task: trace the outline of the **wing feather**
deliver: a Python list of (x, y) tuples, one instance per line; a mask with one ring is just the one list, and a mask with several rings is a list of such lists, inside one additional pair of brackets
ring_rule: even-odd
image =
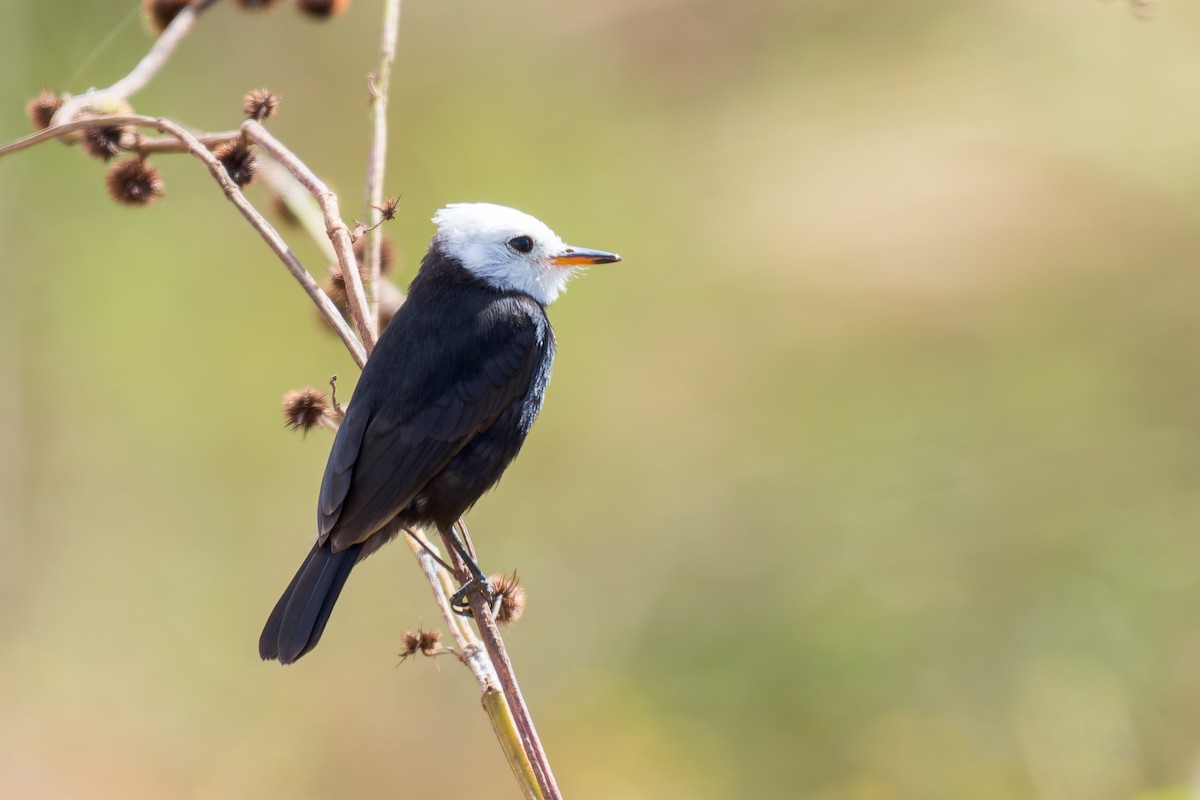
[[(508, 406), (525, 398), (544, 353), (545, 339), (537, 313), (531, 313), (518, 297), (498, 297), (491, 302), (510, 304), (473, 315), (470, 325), (433, 330), (443, 337), (433, 342), (421, 327), (392, 322), (370, 359), (334, 442), (321, 488), (318, 513), (319, 541), (331, 538), (335, 552), (365, 540), (402, 511), (418, 493), (475, 435), (488, 428)], [(396, 370), (396, 374), (383, 374), (380, 369)]]

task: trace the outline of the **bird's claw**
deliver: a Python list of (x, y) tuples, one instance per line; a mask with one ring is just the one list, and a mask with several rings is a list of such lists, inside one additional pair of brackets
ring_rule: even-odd
[(491, 589), (490, 584), (486, 579), (472, 578), (455, 592), (450, 599), (450, 607), (457, 615), (468, 617), (474, 617), (467, 599), (473, 592), (480, 592), (484, 594), (486, 605), (491, 606), (494, 600), (494, 594)]

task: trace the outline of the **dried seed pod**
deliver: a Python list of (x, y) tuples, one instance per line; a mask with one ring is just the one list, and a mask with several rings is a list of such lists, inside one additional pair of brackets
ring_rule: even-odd
[(296, 0), (296, 6), (303, 14), (319, 19), (325, 19), (342, 13), (349, 7), (349, 0)]
[(131, 157), (115, 163), (110, 167), (106, 175), (106, 186), (111, 197), (120, 204), (132, 206), (145, 206), (162, 197), (164, 193), (163, 181), (157, 169), (141, 157)]
[(98, 126), (86, 129), (83, 133), (82, 144), (84, 151), (93, 157), (108, 161), (121, 152), (133, 146), (136, 140), (136, 132), (133, 128), (126, 126), (113, 125), (109, 126)]
[(64, 101), (62, 97), (54, 94), (44, 89), (38, 96), (29, 100), (26, 105), (26, 111), (31, 123), (35, 130), (41, 130), (49, 127), (54, 114), (62, 105)]
[(427, 657), (434, 657), (448, 651), (441, 644), (442, 633), (438, 630), (427, 631), (420, 628), (415, 632), (406, 631), (402, 639), (402, 649), (399, 654), (402, 662), (418, 652)]
[(333, 302), (344, 315), (348, 311), (348, 296), (344, 273), (339, 265), (335, 264), (329, 267), (329, 274), (322, 287)]
[(235, 5), (243, 10), (253, 12), (266, 11), (271, 9), (279, 4), (279, 0), (235, 0)]
[(496, 619), (497, 623), (507, 625), (519, 621), (525, 611), (527, 598), (525, 589), (521, 586), (519, 576), (514, 571), (511, 576), (500, 574), (489, 576), (488, 583), (497, 602)]
[(383, 221), (393, 221), (396, 215), (398, 206), (400, 201), (399, 197), (388, 196), (383, 204), (379, 206), (373, 206), (376, 210), (380, 211)]
[(242, 140), (240, 139), (219, 146), (213, 150), (213, 155), (222, 163), (230, 177), (239, 187), (243, 187), (253, 182), (257, 171), (256, 159), (254, 153)]
[(161, 34), (165, 29), (183, 9), (189, 5), (189, 0), (144, 0), (142, 13), (144, 22), (149, 29), (156, 35)]
[(264, 88), (249, 92), (244, 99), (243, 110), (248, 119), (253, 119), (261, 122), (273, 116), (277, 111), (280, 100), (279, 96), (269, 89)]
[(318, 425), (329, 406), (328, 400), (324, 393), (312, 387), (304, 388), (287, 392), (283, 397), (282, 406), (285, 423), (289, 429), (307, 432)]

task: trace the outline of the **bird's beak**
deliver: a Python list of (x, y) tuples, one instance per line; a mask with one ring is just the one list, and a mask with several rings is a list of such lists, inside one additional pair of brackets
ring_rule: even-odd
[(620, 256), (614, 253), (577, 247), (566, 247), (563, 251), (551, 257), (551, 263), (557, 267), (564, 268), (621, 262)]

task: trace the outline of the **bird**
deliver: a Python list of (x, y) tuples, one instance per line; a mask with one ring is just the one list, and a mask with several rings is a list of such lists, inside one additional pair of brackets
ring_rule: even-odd
[[(290, 664), (316, 647), (353, 567), (405, 530), (433, 526), (455, 545), (454, 524), (495, 484), (519, 452), (542, 406), (557, 347), (546, 310), (563, 292), (569, 279), (583, 267), (622, 261), (618, 254), (567, 245), (542, 221), (515, 209), (489, 203), (455, 203), (440, 209), (431, 220), (438, 226), (404, 301), (371, 352), (334, 439), (318, 495), (316, 542), (269, 616), (259, 640), (260, 658)], [(473, 578), (455, 596), (456, 601), (471, 590), (487, 591), (486, 580), (471, 557), (465, 557)]]

